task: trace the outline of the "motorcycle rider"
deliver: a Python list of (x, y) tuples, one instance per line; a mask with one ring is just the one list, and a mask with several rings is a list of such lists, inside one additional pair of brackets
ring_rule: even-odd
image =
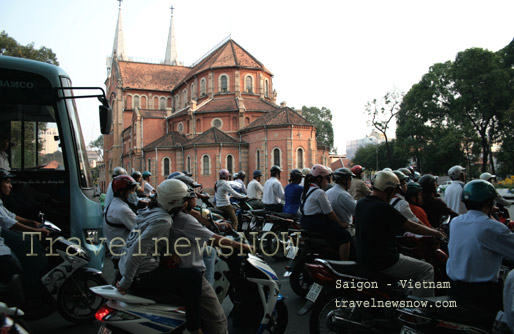
[(325, 235), (329, 243), (338, 247), (339, 255), (341, 260), (347, 260), (349, 256), (351, 236), (347, 229), (348, 224), (340, 219), (334, 212), (326, 193), (322, 189), (328, 184), (330, 173), (328, 169), (324, 166), (316, 163), (312, 168), (310, 174), (306, 177), (304, 190), (302, 196), (302, 202), (300, 208), (302, 215), (300, 221), (303, 229)]
[[(483, 180), (487, 181), (494, 185), (495, 185), (496, 181), (496, 175), (492, 175), (491, 173), (485, 172), (486, 173), (482, 173), (479, 178)], [(511, 203), (503, 198), (502, 196), (497, 196), (496, 200), (496, 204), (502, 207), (507, 207), (511, 205)]]
[(412, 182), (408, 182), (405, 197), (410, 206), (411, 211), (417, 218), (420, 222), (428, 227), (432, 227), (428, 219), (426, 212), (422, 209), (421, 205), (423, 204), (422, 189), (421, 185), (419, 183), (411, 181)]
[(350, 189), (352, 181), (352, 177), (355, 176), (348, 168), (338, 168), (333, 174), (335, 186), (327, 191), (327, 196), (337, 217), (345, 223), (350, 224), (353, 222), (353, 217), (355, 213), (356, 202), (353, 197), (349, 194), (348, 190)]
[[(125, 251), (120, 260), (119, 267), (122, 278), (116, 285), (119, 292), (125, 294), (129, 288), (139, 295), (150, 298), (162, 303), (173, 303), (170, 295), (175, 294), (180, 296), (186, 307), (186, 328), (192, 333), (199, 334), (203, 333), (201, 329), (200, 312), (202, 277), (198, 270), (191, 268), (176, 268), (172, 269), (164, 266), (160, 266), (160, 254), (162, 254), (162, 240), (168, 240), (173, 221), (171, 215), (177, 213), (187, 206), (187, 199), (192, 195), (186, 185), (178, 180), (164, 180), (157, 188), (157, 194), (152, 199), (147, 208), (139, 211), (136, 224), (128, 236)], [(170, 257), (169, 246), (164, 255)]]
[(501, 307), (501, 285), (498, 281), (498, 276), (503, 257), (507, 256), (512, 257), (514, 253), (514, 234), (503, 224), (489, 217), (497, 194), (493, 185), (483, 180), (474, 180), (463, 186), (462, 199), (466, 206), (468, 212), (453, 219), (450, 225), (449, 258), (446, 267), (448, 276), (451, 281), (450, 296), (454, 297), (460, 307), (469, 306), (473, 311), (473, 319), (486, 328), (490, 329), (497, 312)]
[(260, 181), (263, 173), (259, 170), (255, 170), (253, 173), (253, 180), (248, 184), (247, 191), (247, 195), (249, 199), (248, 203), (255, 209), (260, 209), (264, 208), (264, 204), (262, 203), (263, 189), (264, 189)]
[(108, 250), (114, 259), (118, 259), (120, 255), (124, 252), (123, 248), (129, 234), (136, 222), (137, 217), (133, 210), (130, 208), (129, 203), (137, 202), (136, 188), (138, 184), (131, 176), (125, 175), (121, 175), (114, 178), (112, 182), (112, 187), (114, 194), (114, 198), (106, 209), (103, 222), (103, 231), (106, 238)]
[[(398, 178), (400, 182), (400, 186), (396, 191), (395, 195), (393, 197), (390, 201), (391, 206), (397, 210), (406, 218), (417, 223), (420, 223), (419, 219), (417, 218), (415, 214), (411, 211), (409, 203), (405, 199), (404, 195), (407, 190), (407, 183), (408, 177), (404, 173), (399, 170), (392, 171)], [(409, 172), (407, 168), (402, 168), (406, 171)]]
[[(194, 191), (190, 190), (191, 194), (186, 201), (186, 207), (181, 211), (173, 215), (173, 226), (170, 237), (171, 244), (180, 249), (180, 259), (179, 268), (193, 268), (204, 274), (206, 267), (203, 260), (202, 250), (203, 245), (230, 247), (237, 253), (244, 251), (249, 252), (254, 251), (250, 245), (239, 243), (212, 232), (202, 225), (189, 213), (196, 205), (196, 197)], [(205, 333), (222, 334), (227, 333), (227, 321), (222, 307), (211, 284), (207, 280), (202, 274), (202, 293), (200, 307), (200, 315), (202, 323), (202, 329)], [(217, 252), (213, 248), (211, 252)]]
[(226, 217), (230, 220), (232, 224), (232, 228), (237, 231), (238, 225), (238, 220), (235, 211), (234, 207), (231, 205), (229, 195), (237, 199), (247, 199), (247, 196), (240, 194), (233, 189), (229, 184), (228, 177), (229, 179), (229, 173), (227, 169), (221, 169), (219, 172), (219, 179), (215, 185), (215, 193), (216, 207), (220, 209), (224, 212)]
[(362, 179), (362, 174), (365, 169), (360, 165), (356, 165), (351, 168), (351, 171), (355, 176), (352, 181), (351, 187), (349, 192), (354, 198), (357, 202), (360, 199), (370, 195), (371, 194), (371, 190), (369, 188)]
[(244, 183), (245, 177), (246, 177), (246, 173), (244, 171), (240, 171), (235, 174), (234, 181), (238, 183), (239, 184), (241, 189), (242, 189), (242, 193), (246, 195), (247, 193), (247, 189)]
[[(417, 282), (431, 282), (434, 278), (434, 271), (432, 265), (423, 261), (409, 257), (399, 253), (396, 244), (396, 236), (399, 230), (406, 230), (415, 234), (430, 235), (437, 237), (444, 237), (443, 233), (407, 219), (400, 213), (388, 204), (400, 185), (399, 178), (392, 172), (380, 171), (374, 175), (372, 195), (357, 202), (355, 215), (357, 262), (371, 267), (387, 275), (400, 279), (412, 279)], [(413, 295), (418, 297), (433, 296), (433, 289), (422, 289), (413, 289)]]
[(150, 183), (150, 177), (152, 174), (148, 171), (144, 171), (142, 174), (143, 179), (144, 183), (145, 184), (141, 186), (143, 187), (145, 196), (149, 197), (150, 196), (155, 193), (155, 189), (154, 188)]
[(443, 216), (449, 216), (454, 219), (459, 214), (450, 209), (442, 199), (438, 197), (437, 190), (437, 184), (436, 179), (433, 175), (429, 174), (425, 174), (419, 179), (419, 183), (422, 188), (422, 194), (423, 200), (422, 209), (427, 213), (428, 220), (432, 227), (436, 228), (440, 227)]
[(463, 214), (467, 212), (467, 210), (462, 199), (462, 193), (466, 178), (465, 172), (465, 168), (458, 165), (452, 167), (448, 170), (448, 174), (452, 181), (450, 185), (445, 189), (444, 195), (445, 201), (449, 208), (458, 213)]
[[(107, 190), (104, 202), (104, 215), (106, 210), (106, 209), (112, 200), (114, 196), (114, 193), (112, 189), (112, 179)], [(115, 167), (113, 171), (112, 178), (113, 180), (116, 176), (123, 175), (128, 175), (127, 171), (124, 168), (120, 167)]]
[(275, 165), (270, 168), (270, 178), (265, 182), (263, 192), (263, 202), (266, 210), (276, 212), (283, 212), (283, 202), (285, 201), (285, 197), (284, 190), (279, 180), (282, 169), (278, 166)]
[(304, 187), (300, 185), (303, 176), (301, 171), (298, 169), (293, 169), (290, 174), (289, 184), (285, 187), (284, 191), (285, 195), (285, 204), (282, 212), (294, 215), (299, 215), (298, 211), (301, 203), (301, 199)]

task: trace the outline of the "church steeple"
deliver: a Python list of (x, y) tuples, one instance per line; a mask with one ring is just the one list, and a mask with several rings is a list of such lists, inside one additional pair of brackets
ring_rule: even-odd
[(125, 52), (123, 35), (122, 22), (121, 4), (122, 0), (116, 0), (119, 1), (119, 8), (118, 19), (115, 34), (112, 54), (110, 59), (112, 59), (116, 56), (119, 60), (123, 60), (126, 56)]
[(171, 11), (171, 15), (169, 32), (166, 49), (165, 59), (164, 63), (170, 65), (179, 65), (179, 64), (176, 47), (175, 38), (174, 27), (173, 16), (174, 6), (170, 7)]

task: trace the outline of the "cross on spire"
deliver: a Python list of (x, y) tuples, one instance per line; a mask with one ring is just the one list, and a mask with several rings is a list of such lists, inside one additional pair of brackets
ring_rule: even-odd
[(170, 7), (171, 11), (171, 15), (173, 16), (174, 8), (173, 6)]
[(121, 9), (121, 2), (124, 0), (115, 0), (119, 2), (119, 6)]

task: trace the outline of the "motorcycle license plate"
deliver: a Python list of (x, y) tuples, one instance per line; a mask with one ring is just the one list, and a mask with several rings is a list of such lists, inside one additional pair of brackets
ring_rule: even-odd
[(404, 325), (401, 329), (400, 334), (422, 334), (422, 332), (420, 332), (409, 327), (405, 326)]
[(107, 328), (103, 326), (101, 326), (98, 331), (97, 334), (112, 334), (112, 331)]
[(292, 246), (289, 249), (289, 250), (286, 256), (289, 259), (294, 259), (297, 253), (298, 249), (298, 247)]
[(322, 290), (323, 286), (320, 285), (316, 283), (313, 283), (306, 297), (306, 299), (311, 301), (314, 303), (318, 297)]
[(273, 223), (267, 223), (263, 226), (262, 231), (268, 232), (269, 230), (270, 232), (273, 226)]

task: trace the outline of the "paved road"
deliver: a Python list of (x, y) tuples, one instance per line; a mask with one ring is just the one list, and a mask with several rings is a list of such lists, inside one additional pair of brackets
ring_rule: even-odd
[[(281, 292), (286, 298), (286, 304), (288, 308), (289, 316), (288, 326), (286, 333), (308, 333), (308, 329), (309, 315), (300, 317), (295, 314), (304, 305), (304, 300), (296, 296), (290, 287), (288, 279), (283, 278), (284, 268), (287, 262), (278, 262), (271, 258), (266, 261), (275, 271), (281, 279)], [(32, 329), (37, 333), (67, 334), (71, 333), (76, 334), (96, 333), (101, 325), (98, 321), (85, 325), (75, 325), (65, 320), (56, 312), (50, 316), (41, 320), (33, 321), (29, 323)], [(104, 270), (104, 275), (109, 283), (113, 274), (111, 261), (107, 261)], [(228, 297), (223, 304), (226, 314), (230, 311), (232, 305)]]

